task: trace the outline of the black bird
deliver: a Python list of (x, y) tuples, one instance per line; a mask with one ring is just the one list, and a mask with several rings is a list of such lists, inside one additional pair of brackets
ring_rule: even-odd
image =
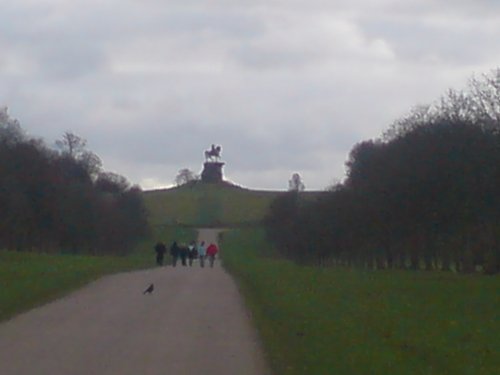
[(153, 292), (154, 288), (154, 284), (150, 284), (148, 288), (142, 293), (145, 294), (149, 294), (147, 293), (151, 294)]

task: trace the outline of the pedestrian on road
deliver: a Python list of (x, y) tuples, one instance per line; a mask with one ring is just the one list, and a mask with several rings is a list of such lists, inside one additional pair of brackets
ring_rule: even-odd
[(206, 251), (205, 242), (203, 241), (201, 241), (197, 248), (200, 265), (203, 269), (204, 267), (205, 259), (206, 255)]
[(181, 262), (182, 266), (187, 266), (187, 259), (189, 251), (188, 248), (185, 244), (181, 244), (180, 247), (180, 252)]
[(156, 261), (157, 265), (161, 266), (163, 265), (164, 255), (166, 252), (166, 247), (164, 243), (160, 241), (155, 245), (154, 249), (156, 253)]
[(172, 266), (175, 267), (176, 267), (177, 261), (180, 254), (180, 249), (176, 241), (174, 241), (171, 246), (170, 249), (170, 254), (172, 257)]
[(216, 244), (212, 243), (208, 246), (207, 251), (207, 253), (206, 251), (209, 261), (210, 267), (212, 267), (213, 269), (216, 254), (218, 253), (218, 248)]
[(188, 247), (188, 252), (189, 266), (191, 267), (193, 263), (193, 260), (197, 258), (197, 250), (195, 241), (191, 241), (191, 242)]

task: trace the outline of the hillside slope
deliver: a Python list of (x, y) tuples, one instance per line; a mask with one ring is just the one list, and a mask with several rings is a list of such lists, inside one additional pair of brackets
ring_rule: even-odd
[(169, 189), (153, 190), (144, 192), (144, 200), (149, 213), (149, 219), (152, 226), (177, 226), (214, 227), (223, 226), (232, 227), (256, 224), (261, 221), (267, 212), (269, 205), (276, 196), (284, 193), (280, 191), (263, 191), (251, 190), (228, 184), (217, 184), (195, 183)]

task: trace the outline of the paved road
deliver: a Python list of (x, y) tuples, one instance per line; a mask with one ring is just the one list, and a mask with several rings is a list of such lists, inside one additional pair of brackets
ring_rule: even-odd
[[(26, 313), (0, 325), (0, 375), (126, 375), (130, 374), (137, 375), (269, 375), (255, 335), (235, 284), (218, 262), (213, 269), (205, 267), (201, 269), (197, 262), (193, 268), (179, 267), (163, 267), (152, 270), (127, 273), (106, 277), (62, 299)], [(216, 231), (201, 231), (199, 237), (209, 242), (216, 238)], [(142, 291), (152, 282), (156, 290), (150, 295), (143, 295)]]

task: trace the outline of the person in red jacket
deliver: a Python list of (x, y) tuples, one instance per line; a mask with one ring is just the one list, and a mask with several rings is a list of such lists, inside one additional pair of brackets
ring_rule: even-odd
[(210, 267), (213, 267), (215, 259), (215, 257), (218, 252), (218, 248), (216, 244), (212, 243), (207, 247), (206, 253), (209, 260)]

